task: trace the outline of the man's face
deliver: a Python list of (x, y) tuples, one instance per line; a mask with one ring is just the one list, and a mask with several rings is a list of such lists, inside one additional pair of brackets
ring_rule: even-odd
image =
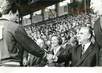
[(58, 41), (57, 36), (53, 36), (51, 39), (51, 42), (53, 46), (57, 46), (58, 45)]
[(95, 14), (96, 12), (97, 14), (98, 15), (102, 15), (102, 0), (91, 0), (90, 4), (90, 8), (92, 8)]
[(88, 41), (90, 37), (89, 30), (87, 27), (82, 27), (79, 31), (77, 35), (77, 38), (80, 44), (87, 43), (87, 41)]

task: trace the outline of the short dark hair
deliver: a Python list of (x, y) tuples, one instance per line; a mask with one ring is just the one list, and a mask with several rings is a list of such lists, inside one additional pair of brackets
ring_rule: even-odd
[(0, 8), (4, 11), (0, 12), (4, 15), (7, 14), (11, 11), (12, 13), (16, 13), (17, 9), (18, 11), (17, 7), (16, 2), (14, 2), (6, 1), (6, 4), (5, 4)]
[(16, 3), (13, 3), (11, 6), (11, 11), (12, 13), (16, 13), (18, 9)]

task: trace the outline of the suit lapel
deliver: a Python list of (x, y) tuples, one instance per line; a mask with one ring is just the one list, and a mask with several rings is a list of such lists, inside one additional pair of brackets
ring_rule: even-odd
[(82, 46), (80, 45), (78, 49), (79, 50), (74, 50), (77, 51), (77, 55), (76, 53), (78, 59), (80, 60), (81, 56), (81, 52)]
[(57, 57), (62, 51), (63, 50), (61, 46), (59, 50), (56, 54)]
[(82, 63), (93, 50), (94, 44), (93, 46), (92, 42), (86, 51), (80, 58), (81, 59), (77, 62), (76, 66), (77, 66)]

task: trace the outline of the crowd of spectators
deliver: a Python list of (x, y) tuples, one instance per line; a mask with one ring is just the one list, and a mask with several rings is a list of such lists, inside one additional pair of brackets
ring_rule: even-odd
[(96, 18), (97, 17), (93, 14), (88, 14), (90, 15), (84, 14), (80, 14), (82, 15), (71, 16), (73, 15), (66, 15), (59, 17), (49, 20), (34, 24), (33, 26), (33, 24), (31, 25), (25, 26), (25, 30), (27, 31), (28, 35), (29, 36), (34, 40), (36, 41), (37, 39), (42, 38), (46, 41), (46, 40), (50, 40), (51, 36), (55, 34), (59, 36), (64, 40), (65, 38), (65, 40), (71, 38), (69, 37), (73, 37), (77, 32), (78, 30), (81, 26), (91, 26), (93, 27), (94, 22)]
[[(50, 49), (51, 51), (52, 45), (51, 40), (52, 36), (56, 35), (57, 36), (61, 38), (62, 40), (62, 42), (61, 47), (66, 48), (66, 47), (69, 43), (71, 46), (77, 45), (78, 43), (76, 39), (76, 35), (81, 26), (87, 26), (92, 28), (94, 23), (97, 18), (97, 15), (93, 14), (83, 14), (79, 15), (75, 15), (77, 16), (73, 15), (75, 16), (71, 15), (66, 15), (52, 19), (45, 21), (30, 25), (26, 26), (25, 25), (25, 29), (28, 35), (29, 36), (37, 43), (39, 39), (43, 40), (45, 42), (43, 43), (40, 41), (38, 42), (41, 43), (42, 43), (42, 44), (47, 47), (43, 48), (47, 53)], [(40, 46), (42, 45), (40, 44), (40, 45), (38, 44)]]

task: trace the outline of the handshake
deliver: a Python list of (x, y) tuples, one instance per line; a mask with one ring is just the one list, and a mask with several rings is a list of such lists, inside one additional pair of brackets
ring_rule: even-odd
[(58, 58), (57, 56), (51, 54), (47, 54), (47, 57), (46, 57), (48, 61), (48, 63), (57, 62)]

